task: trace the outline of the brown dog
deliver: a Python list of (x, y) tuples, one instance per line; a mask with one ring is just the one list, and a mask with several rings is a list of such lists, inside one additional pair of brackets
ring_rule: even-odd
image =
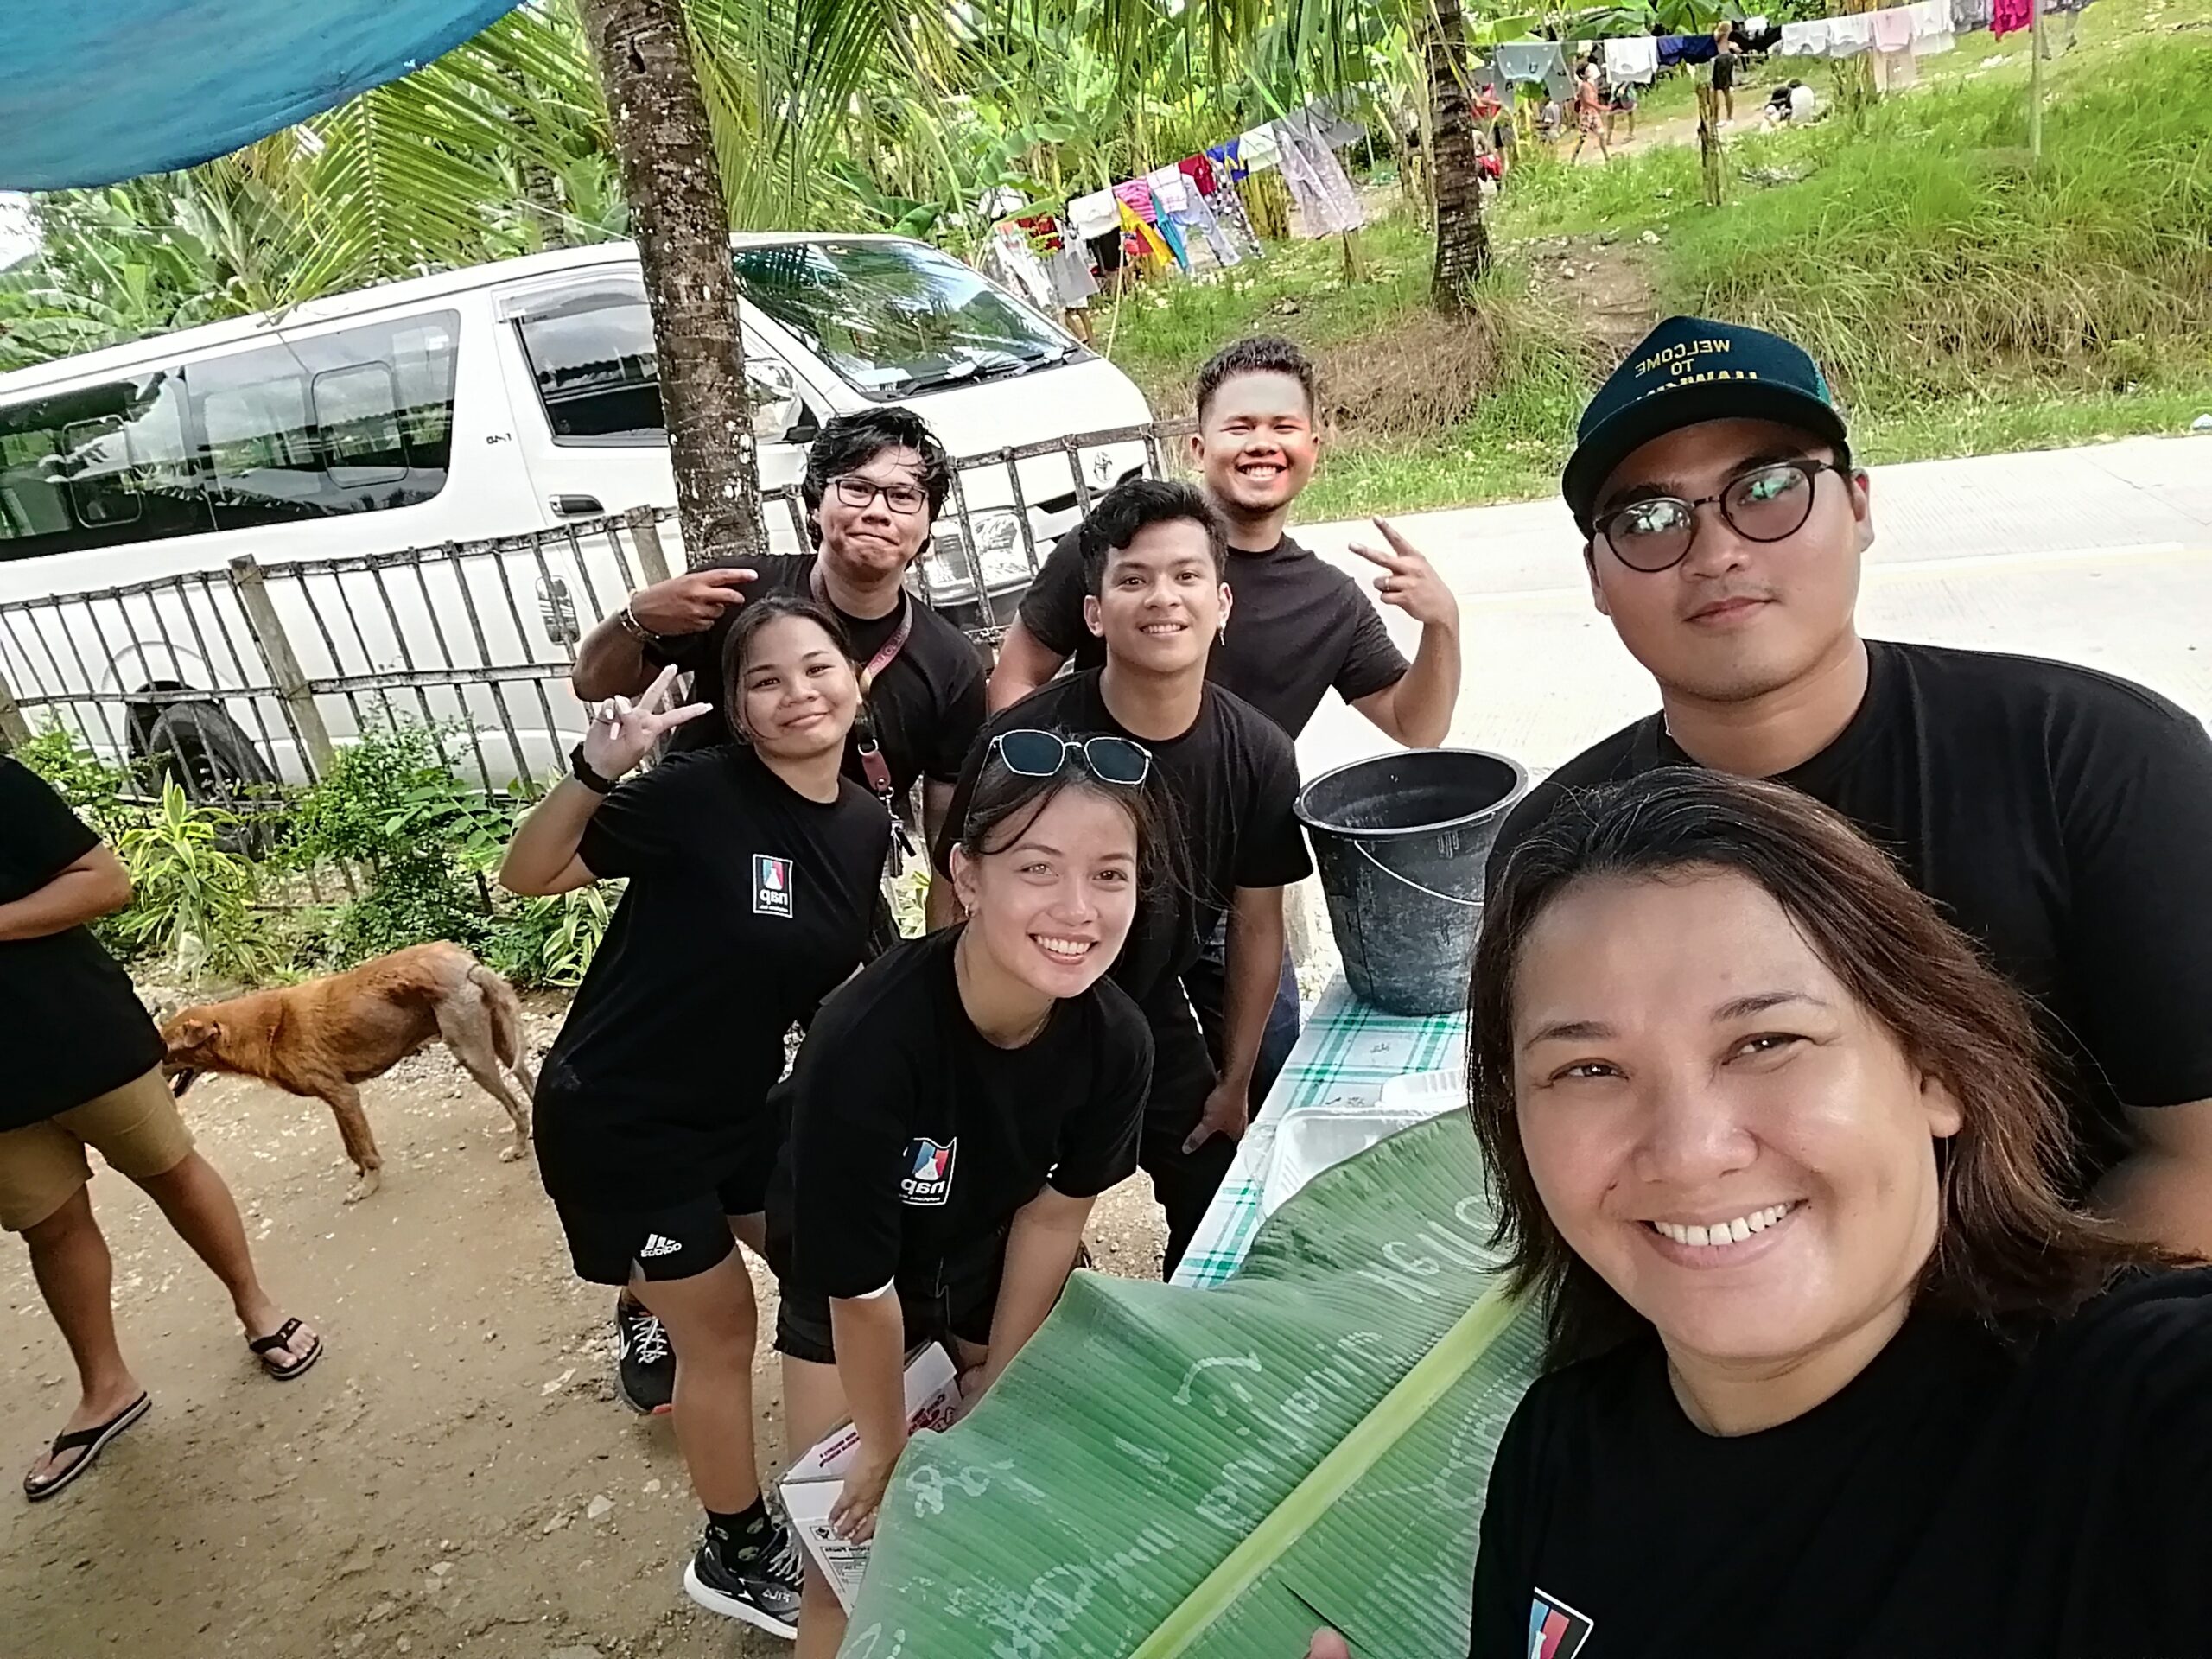
[[(534, 1078), (524, 1058), (520, 1001), (509, 984), (459, 945), (441, 942), (414, 946), (373, 960), (355, 969), (292, 987), (181, 1009), (164, 1023), (165, 1066), (179, 1098), (203, 1070), (257, 1077), (298, 1096), (320, 1097), (330, 1106), (359, 1179), (346, 1202), (363, 1198), (378, 1190), (381, 1163), (355, 1084), (382, 1074), (438, 1037), (472, 1077), (505, 1109), (514, 1125), (514, 1140), (500, 1154), (502, 1161), (521, 1158), (530, 1140)], [(522, 1082), (518, 1095), (499, 1069), (502, 1065)]]

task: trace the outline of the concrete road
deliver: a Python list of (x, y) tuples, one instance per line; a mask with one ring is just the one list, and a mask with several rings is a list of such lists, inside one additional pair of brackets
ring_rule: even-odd
[[(1860, 607), (1861, 630), (1876, 636), (2022, 652), (2079, 662), (2139, 680), (2212, 720), (2212, 437), (2132, 440), (2094, 448), (1893, 466), (1873, 471), (1872, 494), (1878, 542), (1869, 556)], [(1449, 579), (1462, 602), (1465, 679), (1452, 741), (1510, 754), (1538, 774), (1657, 706), (1655, 689), (1590, 603), (1573, 524), (1555, 501), (1404, 516), (1395, 523)], [(1388, 747), (1387, 739), (1332, 697), (1300, 741), (1304, 776)], [(1364, 524), (1299, 526), (1298, 537), (1365, 581), (1375, 570), (1343, 550), (1351, 539), (1378, 540)], [(1385, 610), (1394, 634), (1409, 652), (1418, 632), (1399, 612)]]

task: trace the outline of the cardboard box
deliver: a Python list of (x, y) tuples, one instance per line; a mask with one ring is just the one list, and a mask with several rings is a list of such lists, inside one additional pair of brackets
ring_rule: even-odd
[[(779, 1488), (791, 1521), (813, 1561), (831, 1585), (842, 1605), (849, 1613), (867, 1564), (869, 1547), (833, 1535), (829, 1518), (859, 1447), (859, 1433), (849, 1422), (823, 1438), (785, 1473)], [(941, 1344), (932, 1343), (909, 1360), (905, 1375), (905, 1395), (910, 1433), (948, 1428), (959, 1416), (962, 1402), (954, 1363)]]

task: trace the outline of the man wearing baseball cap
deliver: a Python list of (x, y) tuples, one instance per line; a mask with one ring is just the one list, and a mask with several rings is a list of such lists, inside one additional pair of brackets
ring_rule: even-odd
[(1563, 480), (1596, 605), (1659, 686), (1662, 709), (1574, 757), (1529, 796), (1504, 825), (1488, 870), (1495, 887), (1516, 843), (1569, 791), (1669, 766), (1698, 766), (1790, 784), (1839, 811), (1886, 849), (2034, 1001), (2062, 1062), (2077, 1139), (2070, 1187), (2143, 1236), (2212, 1258), (2212, 741), (2196, 719), (2152, 690), (2080, 666), (1993, 653), (1860, 639), (1853, 620), (1863, 554), (1873, 539), (1871, 481), (1851, 461), (1844, 418), (1812, 358), (1791, 342), (1752, 328), (1688, 316), (1667, 319), (1616, 370), (1586, 410)]

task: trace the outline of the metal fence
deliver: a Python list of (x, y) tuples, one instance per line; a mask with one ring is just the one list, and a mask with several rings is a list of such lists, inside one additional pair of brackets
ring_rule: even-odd
[[(379, 728), (413, 722), (438, 730), (455, 773), (490, 791), (539, 786), (559, 776), (584, 717), (568, 685), (578, 642), (635, 588), (664, 579), (682, 560), (672, 511), (645, 509), (526, 536), (329, 558), (231, 559), (226, 565), (95, 590), (0, 601), (0, 742), (27, 741), (35, 730), (60, 727), (107, 759), (151, 757), (198, 798), (239, 804), (271, 798), (270, 784), (317, 779), (349, 739)], [(1080, 434), (961, 459), (932, 549), (912, 581), (989, 652), (1056, 533), (1086, 513), (1107, 480), (1091, 475), (1101, 452), (1141, 445), (1142, 470), (1157, 476), (1172, 468), (1171, 426), (1138, 426)], [(795, 552), (810, 545), (797, 489), (764, 493), (773, 548)], [(1039, 488), (1039, 462), (1065, 460), (1069, 489)]]

